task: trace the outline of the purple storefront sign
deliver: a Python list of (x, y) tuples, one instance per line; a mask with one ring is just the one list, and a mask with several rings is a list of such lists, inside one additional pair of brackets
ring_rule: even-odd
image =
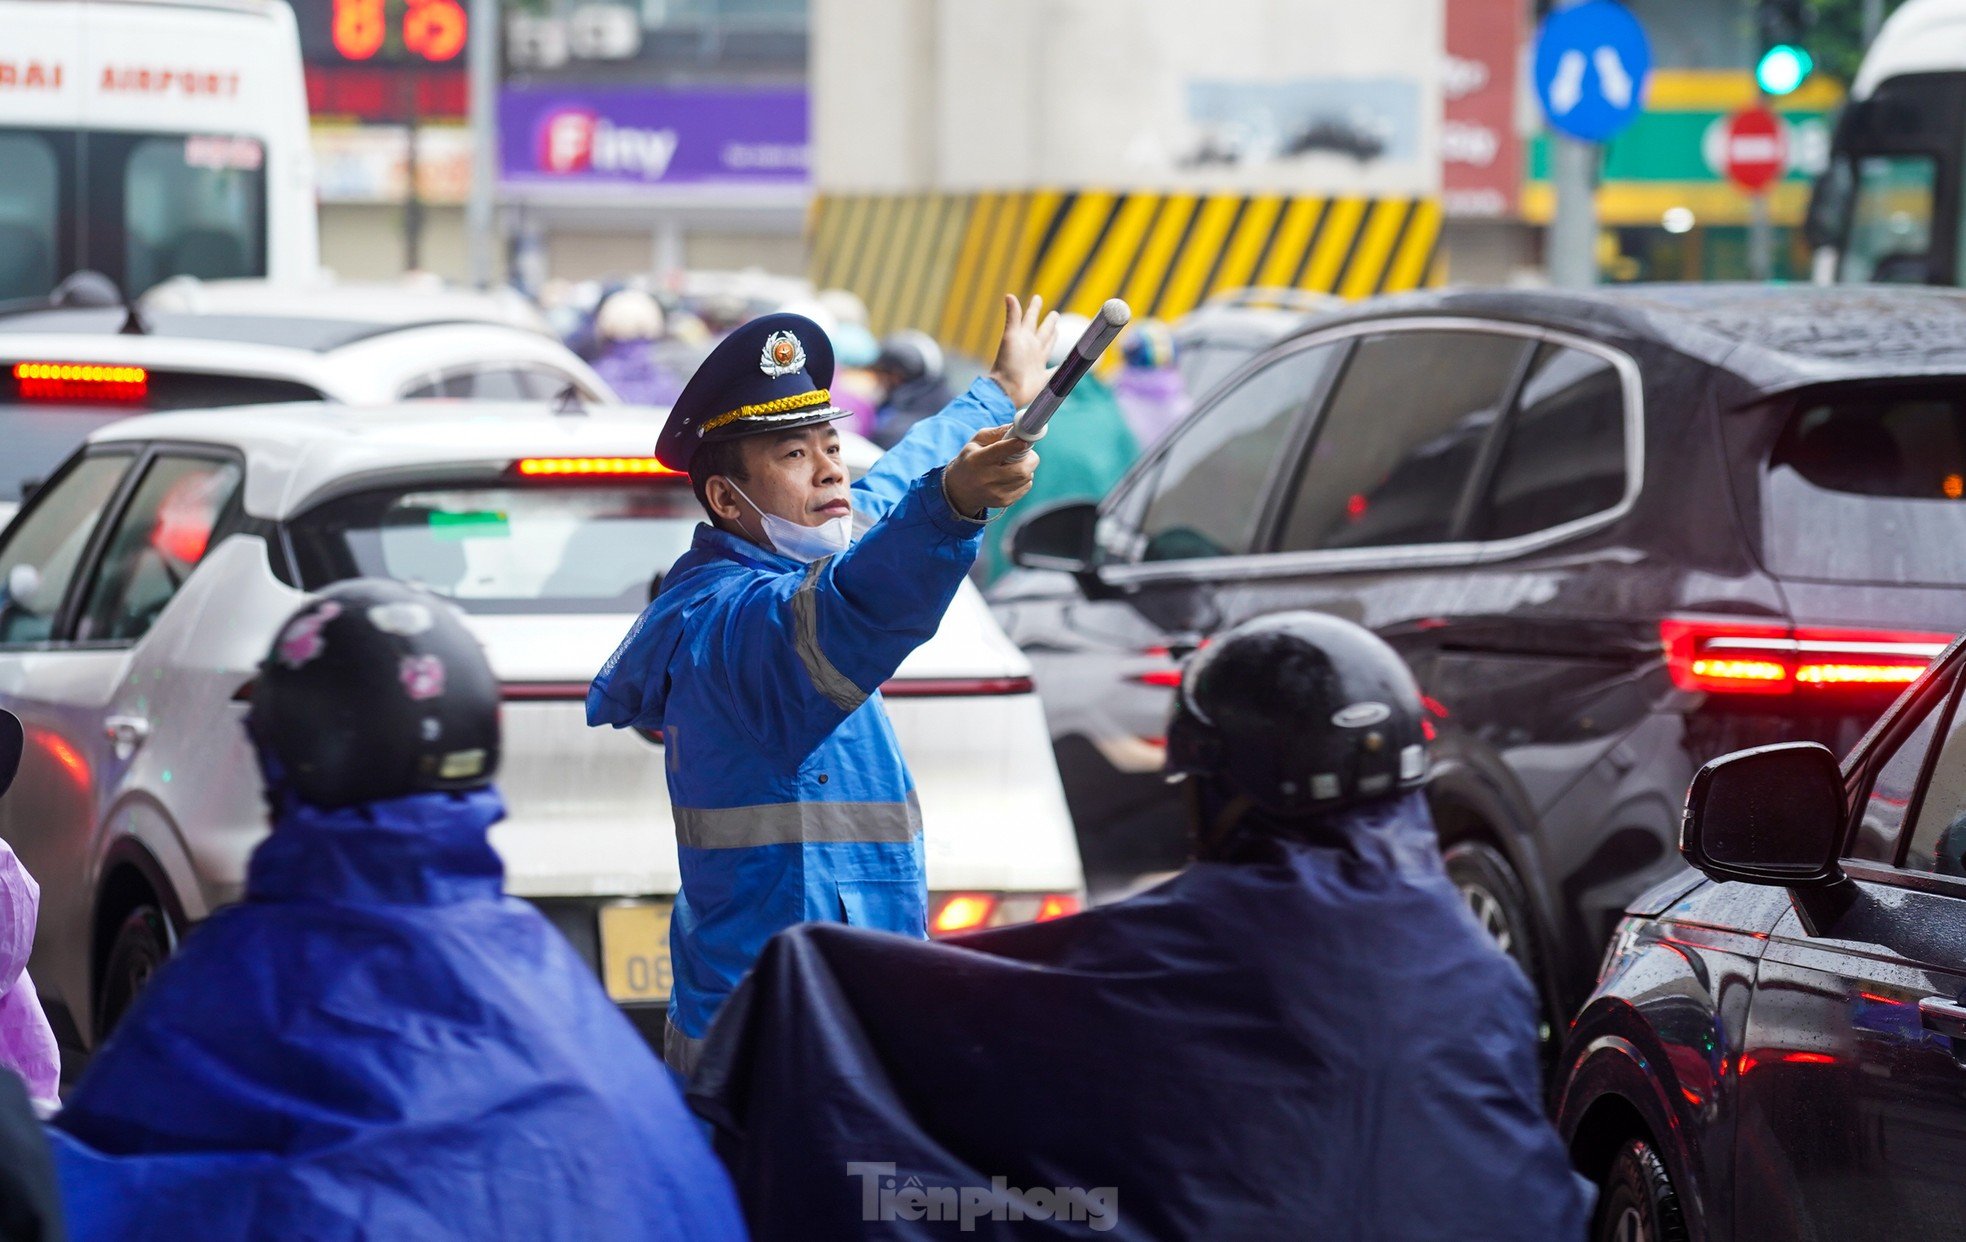
[(503, 90), (499, 103), (501, 182), (511, 186), (655, 187), (685, 185), (803, 186), (809, 179), (808, 101), (804, 91), (631, 90), (526, 88)]

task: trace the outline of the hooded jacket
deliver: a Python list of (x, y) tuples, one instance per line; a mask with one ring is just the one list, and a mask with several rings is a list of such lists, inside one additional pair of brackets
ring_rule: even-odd
[(878, 690), (911, 652), (932, 636), (977, 555), (983, 525), (952, 513), (941, 489), (941, 468), (977, 430), (1009, 421), (1015, 410), (1001, 388), (987, 378), (914, 430), (851, 489), (856, 521), (871, 524), (846, 551), (806, 565), (710, 525), (699, 525), (692, 544), (589, 689), (588, 723), (661, 731), (683, 883), (670, 925), (674, 982), (669, 1021), (687, 1038), (701, 1039), (720, 1004), (775, 932), (806, 920), (845, 922), (923, 938), (927, 932), (920, 807)]
[(1584, 1237), (1593, 1197), (1541, 1110), (1533, 997), (1526, 978), (1477, 926), (1445, 874), (1421, 794), (1334, 816), (1312, 840), (1269, 840), (1251, 862), (1201, 862), (1149, 893), (1065, 919), (926, 944), (839, 927), (805, 926), (778, 936), (718, 1018), (689, 1089), (692, 1106), (713, 1123), (757, 1239), (997, 1237), (1413, 1239), (1573, 1242)]
[(19, 1076), (35, 1104), (44, 1109), (53, 1109), (58, 1099), (60, 1060), (58, 1047), (27, 969), (37, 922), (39, 887), (6, 842), (0, 840), (0, 1067)]
[(496, 792), (424, 794), (331, 812), (291, 803), (251, 859), (245, 899), (203, 922), (139, 997), (50, 1126), (72, 1238), (233, 1240), (321, 1238), (742, 1239), (730, 1187), (660, 1064), (558, 932), (533, 907), (502, 895), (503, 870), (486, 830), (504, 814)]

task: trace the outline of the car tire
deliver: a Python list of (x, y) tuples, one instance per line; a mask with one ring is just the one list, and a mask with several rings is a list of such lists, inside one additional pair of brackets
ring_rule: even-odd
[(1642, 1139), (1629, 1140), (1619, 1151), (1604, 1181), (1591, 1236), (1595, 1242), (1687, 1242), (1688, 1234), (1678, 1194), (1664, 1165), (1650, 1144)]
[(98, 1044), (109, 1035), (139, 993), (175, 949), (176, 939), (168, 919), (156, 905), (147, 903), (136, 906), (126, 915), (111, 943), (104, 965), (95, 1014), (96, 1037)]
[(1498, 946), (1519, 964), (1534, 985), (1539, 982), (1533, 932), (1529, 918), (1524, 889), (1507, 860), (1497, 850), (1481, 841), (1465, 840), (1446, 845), (1441, 856), (1448, 876), (1467, 903), (1477, 922)]

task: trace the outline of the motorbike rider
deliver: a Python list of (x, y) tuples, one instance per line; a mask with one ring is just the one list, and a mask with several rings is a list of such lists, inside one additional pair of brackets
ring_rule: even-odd
[(777, 936), (712, 1028), (689, 1098), (712, 1124), (757, 1238), (795, 1236), (774, 1222), (881, 1221), (882, 1236), (934, 1236), (956, 1218), (967, 1231), (1014, 1237), (1099, 1230), (1121, 1237), (1371, 1237), (1377, 1239), (1573, 1239), (1585, 1236), (1592, 1196), (1541, 1109), (1534, 997), (1522, 971), (1481, 932), (1444, 872), (1423, 792), (1429, 761), (1418, 688), (1398, 654), (1363, 628), (1325, 615), (1291, 612), (1231, 628), (1188, 663), (1168, 733), (1167, 773), (1186, 782), (1197, 861), (1152, 891), (1072, 917), (923, 945), (847, 927), (809, 925)]
[(71, 1234), (74, 1238), (743, 1238), (732, 1193), (660, 1063), (558, 931), (531, 905), (503, 894), (503, 867), (486, 834), (505, 812), (492, 782), (500, 757), (499, 682), (452, 604), (398, 583), (354, 579), (321, 592), (284, 623), (251, 688), (246, 728), (263, 770), (273, 831), (252, 853), (243, 901), (213, 913), (138, 997), (50, 1125)]
[[(0, 1237), (13, 1242), (61, 1242), (65, 1235), (52, 1162), (36, 1113), (55, 1107), (56, 1052), (23, 965), (34, 932), (37, 890), (4, 843), (0, 844), (0, 919), (11, 919), (11, 925), (0, 929), (0, 948), (11, 958), (1, 977), (17, 957), (20, 963), (13, 987), (0, 994)], [(4, 796), (19, 768), (24, 740), (22, 725), (12, 713), (0, 708), (0, 796)], [(18, 1006), (33, 1005), (31, 1015)]]

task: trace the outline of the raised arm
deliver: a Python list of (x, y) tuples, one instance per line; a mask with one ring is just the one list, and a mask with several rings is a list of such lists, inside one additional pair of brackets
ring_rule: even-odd
[(950, 462), (970, 438), (984, 428), (1007, 424), (1018, 409), (1035, 397), (1046, 379), (1046, 362), (1058, 332), (1058, 314), (1044, 315), (1042, 296), (1033, 296), (1028, 307), (1020, 305), (1014, 295), (1004, 295), (1005, 324), (992, 370), (936, 415), (918, 422), (853, 488), (853, 505), (864, 517), (877, 519), (885, 515), (927, 471)]

